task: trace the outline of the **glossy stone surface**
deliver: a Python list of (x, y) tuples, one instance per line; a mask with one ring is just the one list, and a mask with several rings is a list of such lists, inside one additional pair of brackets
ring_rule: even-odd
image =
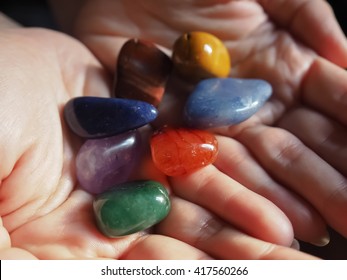
[(157, 109), (152, 105), (148, 103), (140, 101), (127, 99), (113, 98), (89, 97), (78, 97), (73, 99), (72, 99), (65, 105), (64, 112), (65, 120), (73, 132), (78, 135), (85, 138), (101, 138), (113, 136), (145, 125), (151, 122), (157, 117), (158, 113)]
[(192, 127), (202, 129), (236, 124), (246, 120), (258, 111), (270, 97), (272, 93), (272, 88), (270, 84), (264, 80), (248, 79), (240, 79), (228, 78), (222, 79), (215, 78), (203, 80), (199, 83), (189, 97), (184, 108), (184, 116), (186, 124)]
[(172, 63), (170, 58), (152, 43), (137, 39), (131, 39), (124, 44), (119, 54), (115, 79), (114, 96), (124, 98), (140, 100), (150, 103), (155, 106), (158, 106), (164, 94), (166, 83), (172, 68)]
[(76, 172), (78, 180), (82, 188), (88, 192), (94, 194), (98, 194), (103, 192), (115, 185), (125, 182), (129, 177), (141, 154), (141, 138), (139, 134), (136, 130), (134, 130), (111, 137), (99, 139), (92, 139), (88, 140), (83, 144), (78, 153), (76, 159)]
[(178, 38), (174, 44), (172, 58), (175, 69), (179, 74), (187, 79), (195, 81), (207, 78), (216, 77), (227, 77), (230, 72), (231, 65), (229, 53), (222, 41), (213, 35), (205, 32), (189, 32)]
[(97, 196), (93, 203), (94, 212), (99, 229), (108, 237), (117, 237), (132, 234), (146, 229), (156, 224), (166, 217), (170, 210), (170, 203), (169, 196), (164, 186), (157, 182), (153, 181), (134, 181), (115, 186), (114, 188)]
[(158, 169), (168, 176), (178, 176), (190, 173), (202, 167), (214, 162), (217, 156), (218, 150), (218, 143), (214, 135), (206, 131), (180, 128), (177, 129), (165, 127), (152, 136), (150, 143), (153, 162)]

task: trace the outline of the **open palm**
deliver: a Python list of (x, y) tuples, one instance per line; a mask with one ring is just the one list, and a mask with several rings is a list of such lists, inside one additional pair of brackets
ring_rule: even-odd
[[(260, 1), (240, 0), (175, 1), (171, 0), (129, 1), (102, 0), (98, 1), (86, 1), (72, 25), (73, 31), (112, 73), (115, 69), (118, 51), (126, 38), (137, 37), (146, 39), (170, 49), (175, 39), (184, 32), (198, 30), (213, 33), (223, 40), (230, 51), (233, 65), (231, 75), (235, 77), (267, 79), (273, 86), (274, 95), (259, 113), (240, 125), (218, 129), (221, 155), (216, 163), (215, 175), (222, 172), (275, 203), (290, 219), (297, 238), (320, 245), (327, 243), (326, 224), (330, 225), (342, 234), (347, 237), (347, 224), (343, 215), (347, 210), (346, 174), (347, 170), (344, 163), (346, 158), (347, 119), (344, 113), (346, 106), (347, 74), (339, 66), (347, 66), (346, 41), (335, 21), (332, 13), (325, 1), (317, 0)], [(171, 179), (175, 193), (187, 199), (197, 199), (182, 187), (182, 181), (196, 182), (199, 177), (190, 176)]]
[[(158, 227), (151, 230), (116, 239), (107, 238), (98, 231), (93, 216), (91, 195), (80, 189), (75, 177), (74, 159), (82, 141), (68, 130), (62, 117), (63, 107), (70, 98), (83, 95), (110, 96), (110, 79), (94, 56), (78, 41), (56, 32), (38, 29), (13, 28), (1, 31), (0, 41), (2, 46), (12, 46), (2, 50), (0, 57), (2, 67), (0, 71), (1, 93), (0, 156), (1, 160), (0, 177), (0, 214), (2, 221), (0, 240), (0, 258), (78, 259), (91, 258), (156, 259), (261, 258), (311, 258), (285, 246), (290, 246), (293, 238), (291, 225), (284, 214), (272, 203), (247, 189), (212, 166), (206, 168), (178, 182), (169, 182), (146, 160), (135, 176), (142, 179), (156, 179), (162, 181), (169, 189), (184, 185), (180, 196), (171, 194), (172, 209), (168, 217)], [(214, 205), (204, 208), (212, 198)], [(193, 176), (200, 176), (201, 181)]]

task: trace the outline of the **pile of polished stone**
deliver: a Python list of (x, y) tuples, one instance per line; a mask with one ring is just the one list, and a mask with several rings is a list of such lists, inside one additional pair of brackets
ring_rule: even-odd
[(206, 130), (215, 127), (235, 125), (247, 119), (259, 110), (271, 95), (273, 88), (264, 80), (228, 78), (231, 66), (229, 54), (223, 43), (213, 35), (202, 32), (190, 32), (182, 36), (175, 42), (171, 59), (152, 43), (135, 39), (130, 40), (124, 44), (119, 55), (115, 79), (114, 96), (110, 98), (90, 97), (77, 97), (67, 103), (64, 110), (65, 119), (72, 131), (79, 136), (87, 139), (80, 149), (76, 159), (76, 171), (80, 186), (89, 193), (96, 195), (93, 205), (98, 227), (106, 236), (115, 237), (131, 234), (149, 228), (166, 217), (170, 209), (169, 193), (161, 183), (149, 180), (137, 181), (127, 181), (140, 159), (143, 146), (138, 129), (153, 122), (158, 116), (158, 108), (165, 92), (167, 80), (173, 71), (182, 78), (194, 83), (195, 87), (188, 97), (184, 109), (184, 124), (177, 128), (166, 126), (152, 134), (150, 142), (153, 163), (161, 171), (169, 176), (179, 176), (187, 174), (214, 162), (218, 152), (218, 143), (214, 135)]

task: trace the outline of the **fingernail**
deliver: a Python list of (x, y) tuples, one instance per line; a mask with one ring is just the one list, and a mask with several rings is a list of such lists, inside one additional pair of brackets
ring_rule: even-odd
[(297, 239), (293, 239), (292, 243), (290, 247), (293, 249), (298, 250), (300, 250), (300, 244), (298, 240)]
[(328, 232), (326, 232), (325, 235), (318, 239), (314, 241), (311, 241), (310, 243), (316, 246), (322, 247), (328, 245), (330, 241), (330, 236)]

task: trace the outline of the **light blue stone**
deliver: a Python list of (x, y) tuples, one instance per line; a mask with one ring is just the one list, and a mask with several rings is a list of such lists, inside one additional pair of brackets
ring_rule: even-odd
[(247, 119), (256, 113), (270, 97), (272, 93), (272, 88), (270, 84), (264, 80), (256, 79), (217, 78), (211, 78), (199, 82), (187, 100), (184, 111), (184, 116), (186, 124), (192, 127), (202, 129), (237, 124)]

